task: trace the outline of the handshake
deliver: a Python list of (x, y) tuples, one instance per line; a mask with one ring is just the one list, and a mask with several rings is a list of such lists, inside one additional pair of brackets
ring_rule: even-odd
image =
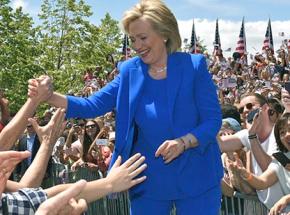
[(35, 99), (39, 103), (48, 101), (51, 97), (53, 94), (53, 89), (52, 80), (50, 77), (46, 75), (43, 75), (38, 78), (34, 79), (29, 79), (28, 84), (28, 95), (31, 99)]

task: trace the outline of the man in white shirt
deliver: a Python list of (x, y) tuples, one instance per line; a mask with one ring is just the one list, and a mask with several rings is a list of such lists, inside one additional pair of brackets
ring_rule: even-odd
[[(256, 94), (250, 94), (241, 99), (239, 110), (245, 122), (249, 112), (258, 108), (259, 108), (259, 111), (254, 118), (252, 124), (247, 123), (247, 129), (242, 130), (233, 135), (225, 136), (221, 136), (219, 139), (219, 143), (221, 151), (226, 152), (231, 152), (235, 151), (244, 147), (251, 152), (251, 171), (256, 175), (261, 175), (265, 171), (272, 160), (271, 155), (277, 151), (277, 146), (276, 141), (274, 135), (273, 128), (275, 123), (272, 119), (273, 115), (277, 113), (267, 104), (267, 100), (261, 95), (254, 93)], [(283, 195), (280, 184), (276, 183), (271, 187), (265, 190), (257, 191), (258, 196), (261, 202), (263, 202), (269, 209), (273, 206), (275, 202), (279, 200)]]

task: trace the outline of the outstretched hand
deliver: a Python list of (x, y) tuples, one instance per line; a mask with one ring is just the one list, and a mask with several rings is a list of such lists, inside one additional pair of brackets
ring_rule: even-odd
[(51, 144), (52, 147), (56, 142), (57, 139), (62, 132), (65, 126), (65, 123), (63, 123), (65, 115), (65, 113), (64, 109), (62, 109), (58, 108), (47, 125), (43, 126), (39, 126), (35, 119), (31, 118), (29, 120), (30, 124), (31, 123), (37, 134), (41, 143), (44, 143)]
[(52, 96), (53, 92), (53, 88), (52, 81), (50, 77), (46, 75), (43, 75), (38, 78), (34, 79), (29, 79), (28, 84), (28, 96), (32, 98), (33, 99), (35, 99), (40, 102), (44, 102), (46, 101)]
[(2, 151), (4, 152), (0, 152), (0, 199), (3, 191), (4, 191), (6, 184), (7, 181), (17, 164), (23, 160), (23, 159), (27, 158), (32, 154), (28, 151), (19, 152), (15, 151)]
[(145, 161), (145, 157), (143, 155), (142, 158), (140, 153), (137, 153), (126, 161), (126, 162), (121, 165), (121, 156), (119, 156), (117, 160), (115, 162), (106, 178), (112, 186), (112, 193), (119, 192), (126, 190), (142, 182), (146, 179), (146, 175), (138, 178), (134, 178), (136, 177), (142, 172), (146, 169), (147, 165), (142, 163)]
[(36, 212), (35, 215), (78, 215), (82, 213), (87, 210), (87, 204), (85, 200), (83, 199), (76, 200), (76, 198), (81, 192), (83, 190), (87, 183), (85, 180), (80, 180), (72, 185), (71, 187), (55, 196), (49, 199), (42, 203)]
[(238, 156), (237, 153), (234, 153), (234, 161), (233, 161), (229, 159), (227, 160), (228, 164), (230, 170), (237, 173), (244, 179), (248, 178), (251, 173), (247, 171), (245, 167), (244, 167), (242, 162)]

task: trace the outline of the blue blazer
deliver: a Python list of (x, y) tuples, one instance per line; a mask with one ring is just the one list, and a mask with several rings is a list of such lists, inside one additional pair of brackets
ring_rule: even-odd
[[(221, 111), (217, 96), (216, 89), (208, 72), (205, 59), (202, 55), (192, 55), (185, 53), (176, 52), (168, 55), (167, 70), (167, 82), (168, 108), (171, 116), (170, 120), (172, 129), (172, 135), (176, 138), (184, 135), (190, 132), (197, 138), (199, 144), (196, 148), (190, 149), (181, 155), (182, 162), (179, 167), (178, 173), (180, 177), (177, 185), (185, 193), (191, 196), (196, 196), (215, 186), (220, 185), (220, 180), (223, 175), (219, 148), (216, 140), (216, 136), (221, 126)], [(120, 74), (111, 82), (99, 91), (87, 98), (68, 96), (67, 118), (74, 117), (91, 118), (102, 115), (116, 108), (116, 126), (115, 149), (113, 156), (112, 163), (115, 161), (118, 155), (122, 156), (123, 161), (129, 158), (133, 144), (135, 124), (134, 117), (137, 105), (141, 96), (145, 78), (144, 74), (148, 71), (148, 67), (138, 56), (123, 63), (120, 68)]]

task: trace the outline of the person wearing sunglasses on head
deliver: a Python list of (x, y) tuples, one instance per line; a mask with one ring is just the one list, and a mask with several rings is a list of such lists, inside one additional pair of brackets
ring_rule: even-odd
[[(246, 128), (234, 134), (235, 135), (222, 136), (218, 138), (221, 151), (224, 152), (233, 152), (245, 147), (250, 151), (251, 158), (247, 160), (248, 164), (249, 171), (251, 171), (256, 175), (260, 175), (265, 171), (272, 160), (271, 155), (277, 151), (277, 145), (274, 134), (274, 127), (277, 117), (283, 109), (282, 104), (277, 103), (275, 106), (267, 100), (264, 96), (256, 93), (252, 93), (242, 97), (239, 107), (240, 112)], [(273, 206), (276, 200), (280, 198), (283, 194), (279, 183), (277, 183), (272, 186), (264, 190), (256, 191), (259, 198), (269, 209)], [(246, 182), (241, 178), (245, 184)]]

